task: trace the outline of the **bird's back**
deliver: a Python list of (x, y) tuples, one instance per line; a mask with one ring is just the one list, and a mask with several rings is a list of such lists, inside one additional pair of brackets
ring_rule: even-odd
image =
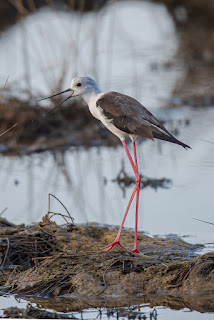
[(190, 148), (189, 147), (171, 135), (163, 125), (139, 102), (133, 98), (129, 96), (116, 92), (109, 92), (102, 95), (97, 101), (97, 106), (101, 108), (104, 115), (106, 117), (119, 129), (129, 134), (132, 134), (140, 137), (149, 139), (154, 140), (154, 138), (167, 141), (181, 145), (186, 148)]

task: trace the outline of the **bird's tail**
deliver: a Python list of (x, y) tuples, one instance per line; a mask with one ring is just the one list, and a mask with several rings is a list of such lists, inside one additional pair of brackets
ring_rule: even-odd
[(169, 134), (166, 134), (158, 132), (153, 132), (153, 137), (157, 139), (166, 141), (180, 145), (186, 149), (186, 150), (191, 149), (191, 147), (185, 144), (177, 139), (168, 132), (167, 133)]

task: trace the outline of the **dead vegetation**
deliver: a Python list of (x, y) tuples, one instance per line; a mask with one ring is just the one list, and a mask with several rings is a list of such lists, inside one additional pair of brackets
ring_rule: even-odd
[(4, 154), (19, 154), (37, 152), (54, 149), (64, 148), (71, 145), (75, 146), (102, 145), (104, 144), (113, 146), (118, 143), (117, 139), (113, 136), (99, 123), (91, 116), (87, 108), (78, 100), (71, 102), (56, 112), (50, 113), (44, 117), (44, 114), (50, 110), (49, 108), (36, 105), (30, 106), (28, 102), (14, 98), (1, 102), (0, 125), (0, 131), (1, 135), (0, 140), (1, 145), (0, 152)]

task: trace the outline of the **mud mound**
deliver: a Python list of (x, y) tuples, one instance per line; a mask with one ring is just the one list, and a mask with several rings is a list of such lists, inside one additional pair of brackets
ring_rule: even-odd
[[(18, 226), (2, 227), (0, 231), (1, 255), (1, 287), (4, 292), (20, 294), (35, 295), (42, 297), (49, 296), (69, 295), (73, 294), (80, 297), (89, 296), (107, 296), (112, 295), (127, 296), (145, 293), (190, 293), (214, 292), (213, 272), (214, 266), (214, 254), (208, 254), (194, 259), (195, 251), (199, 246), (189, 244), (178, 238), (151, 238), (139, 232), (139, 248), (143, 254), (135, 254), (117, 247), (109, 252), (100, 251), (99, 248), (114, 240), (117, 233), (117, 228), (102, 227), (91, 224), (89, 225), (75, 226), (72, 222), (60, 227), (50, 220), (46, 215), (41, 223), (31, 226)], [(134, 231), (123, 230), (121, 242), (130, 250), (133, 246)]]

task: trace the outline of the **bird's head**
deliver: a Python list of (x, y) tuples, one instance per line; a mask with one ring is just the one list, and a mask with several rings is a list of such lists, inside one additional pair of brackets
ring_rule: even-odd
[(72, 97), (78, 97), (78, 96), (82, 97), (93, 92), (97, 93), (100, 92), (100, 91), (96, 83), (92, 78), (88, 77), (75, 77), (77, 78), (73, 78), (69, 89), (63, 91), (53, 95), (39, 100), (39, 101), (54, 97), (55, 96), (68, 92), (70, 92), (70, 95), (56, 106), (51, 110), (48, 113), (52, 112), (54, 110), (64, 103), (66, 101)]
[(99, 89), (96, 83), (92, 78), (88, 77), (77, 77), (72, 80), (69, 90), (73, 91), (72, 94), (73, 97), (78, 96), (82, 96), (93, 91), (98, 91)]

